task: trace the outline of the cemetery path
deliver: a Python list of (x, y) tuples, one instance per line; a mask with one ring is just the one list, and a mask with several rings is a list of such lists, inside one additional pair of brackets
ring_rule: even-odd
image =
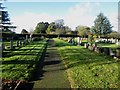
[(67, 74), (65, 70), (65, 66), (64, 66), (63, 62), (61, 62), (59, 55), (57, 51), (56, 47), (54, 47), (54, 42), (51, 38), (51, 40), (49, 40), (47, 49), (45, 57), (43, 63), (43, 67), (40, 72), (38, 76), (39, 76), (38, 79), (37, 78), (34, 82), (33, 80), (34, 85), (33, 86), (33, 90), (37, 88), (70, 88), (70, 84), (67, 78)]

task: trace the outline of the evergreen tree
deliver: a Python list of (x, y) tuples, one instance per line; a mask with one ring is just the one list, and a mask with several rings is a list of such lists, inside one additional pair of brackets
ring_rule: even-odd
[[(11, 28), (16, 28), (16, 26), (12, 26), (10, 20), (9, 16), (8, 11), (4, 10), (5, 7), (2, 6), (2, 3), (0, 3), (0, 16), (2, 27), (2, 32), (10, 32), (11, 34), (11, 31), (12, 33)], [(10, 27), (10, 25), (11, 25), (11, 26)]]
[(1, 18), (2, 22), (2, 24), (10, 24), (10, 20), (9, 16), (8, 11), (2, 9), (6, 8), (2, 6), (2, 3), (0, 3), (0, 8), (1, 16), (2, 20)]
[(100, 13), (97, 17), (94, 22), (94, 25), (91, 29), (92, 32), (98, 35), (104, 35), (108, 34), (112, 32), (112, 27), (110, 22), (107, 17), (102, 14), (104, 13)]

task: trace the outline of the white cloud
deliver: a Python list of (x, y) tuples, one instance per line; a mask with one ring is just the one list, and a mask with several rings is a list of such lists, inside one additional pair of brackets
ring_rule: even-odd
[(115, 31), (118, 31), (118, 12), (115, 12), (111, 13), (109, 16), (108, 14), (108, 19), (109, 19), (113, 27), (112, 29)]
[(37, 23), (44, 21), (45, 22), (52, 22), (57, 19), (57, 17), (48, 15), (48, 14), (43, 13), (39, 14), (35, 13), (24, 13), (23, 15), (17, 16), (13, 18), (10, 19), (15, 23), (13, 24), (17, 25), (17, 27), (15, 31), (18, 33), (20, 33), (23, 28), (29, 31), (31, 28), (34, 29), (36, 28), (34, 27), (38, 24)]
[[(47, 12), (45, 13), (27, 13), (27, 12), (20, 16), (15, 17), (11, 20), (19, 27), (16, 30), (17, 34), (18, 33), (24, 28), (28, 30), (28, 31), (32, 28), (36, 28), (34, 27), (38, 24), (37, 23), (42, 21), (47, 22), (45, 21), (50, 22), (48, 23), (55, 21), (53, 20), (62, 19), (60, 18), (64, 19), (65, 23), (65, 25), (67, 25), (73, 29), (74, 31), (75, 27), (77, 27), (79, 25), (86, 25), (92, 27), (90, 26), (94, 25), (94, 21), (97, 16), (92, 14), (94, 13), (95, 10), (96, 12), (96, 7), (97, 9), (100, 5), (100, 3), (83, 3), (81, 4), (77, 4), (77, 5), (70, 8), (69, 9), (64, 16), (56, 16), (47, 14)], [(117, 29), (117, 13), (113, 13), (113, 14), (108, 15), (108, 20), (109, 18), (111, 22), (114, 27), (114, 29)], [(100, 13), (99, 11), (98, 14)]]
[[(75, 29), (76, 26), (81, 25), (85, 25), (90, 26), (90, 27), (94, 25), (94, 21), (97, 17), (97, 16), (101, 11), (100, 12), (99, 8), (101, 4), (102, 3), (85, 3), (81, 4), (77, 4), (75, 7), (71, 7), (68, 13), (65, 18), (66, 24), (72, 28), (73, 29)], [(106, 17), (106, 14), (111, 23), (113, 27), (113, 30), (117, 31), (118, 29), (118, 12), (114, 11), (116, 12), (108, 13), (103, 12)], [(97, 15), (93, 14), (96, 12)]]
[(95, 10), (93, 10), (96, 5), (100, 5), (96, 3), (97, 4), (88, 3), (84, 3), (86, 4), (81, 4), (83, 5), (79, 4), (74, 7), (70, 8), (69, 12), (68, 13), (65, 17), (65, 21), (67, 25), (71, 27), (72, 29), (76, 29), (74, 28), (79, 25), (83, 25), (92, 26), (93, 24), (93, 20), (94, 22), (95, 17), (90, 14)]

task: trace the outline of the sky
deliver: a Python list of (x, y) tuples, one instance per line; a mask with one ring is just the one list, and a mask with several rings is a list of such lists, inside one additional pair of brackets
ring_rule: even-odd
[(20, 33), (22, 29), (26, 29), (28, 31), (34, 30), (37, 24), (38, 23), (43, 21), (44, 22), (49, 22), (49, 23), (53, 22), (58, 19), (64, 19), (64, 21), (65, 25), (69, 26), (72, 30), (76, 30), (74, 29), (79, 25), (83, 25), (88, 26), (90, 27), (94, 25), (94, 21), (97, 17), (97, 15), (101, 12), (109, 19), (113, 27), (113, 30), (117, 31), (118, 29), (118, 2), (116, 1), (112, 2), (105, 1), (107, 2), (92, 2), (94, 1), (86, 2), (50, 2), (43, 2), (38, 1), (34, 2), (29, 0), (30, 1), (25, 2), (19, 1), (17, 2), (13, 0), (14, 1), (7, 1), (3, 3), (3, 7), (4, 5), (8, 11), (11, 22), (14, 22), (12, 23), (18, 27), (15, 30), (15, 32)]

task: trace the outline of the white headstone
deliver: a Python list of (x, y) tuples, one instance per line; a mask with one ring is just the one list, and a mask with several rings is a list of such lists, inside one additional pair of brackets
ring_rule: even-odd
[(114, 56), (115, 54), (116, 53), (112, 53), (114, 52), (110, 49), (109, 48), (110, 52), (110, 56)]
[(77, 38), (78, 45), (80, 45), (80, 37)]
[(112, 38), (111, 37), (111, 42), (114, 43), (116, 43), (116, 40)]
[(115, 44), (118, 45), (119, 45), (120, 47), (120, 41)]
[(99, 42), (99, 39), (96, 39), (95, 41), (96, 43)]

